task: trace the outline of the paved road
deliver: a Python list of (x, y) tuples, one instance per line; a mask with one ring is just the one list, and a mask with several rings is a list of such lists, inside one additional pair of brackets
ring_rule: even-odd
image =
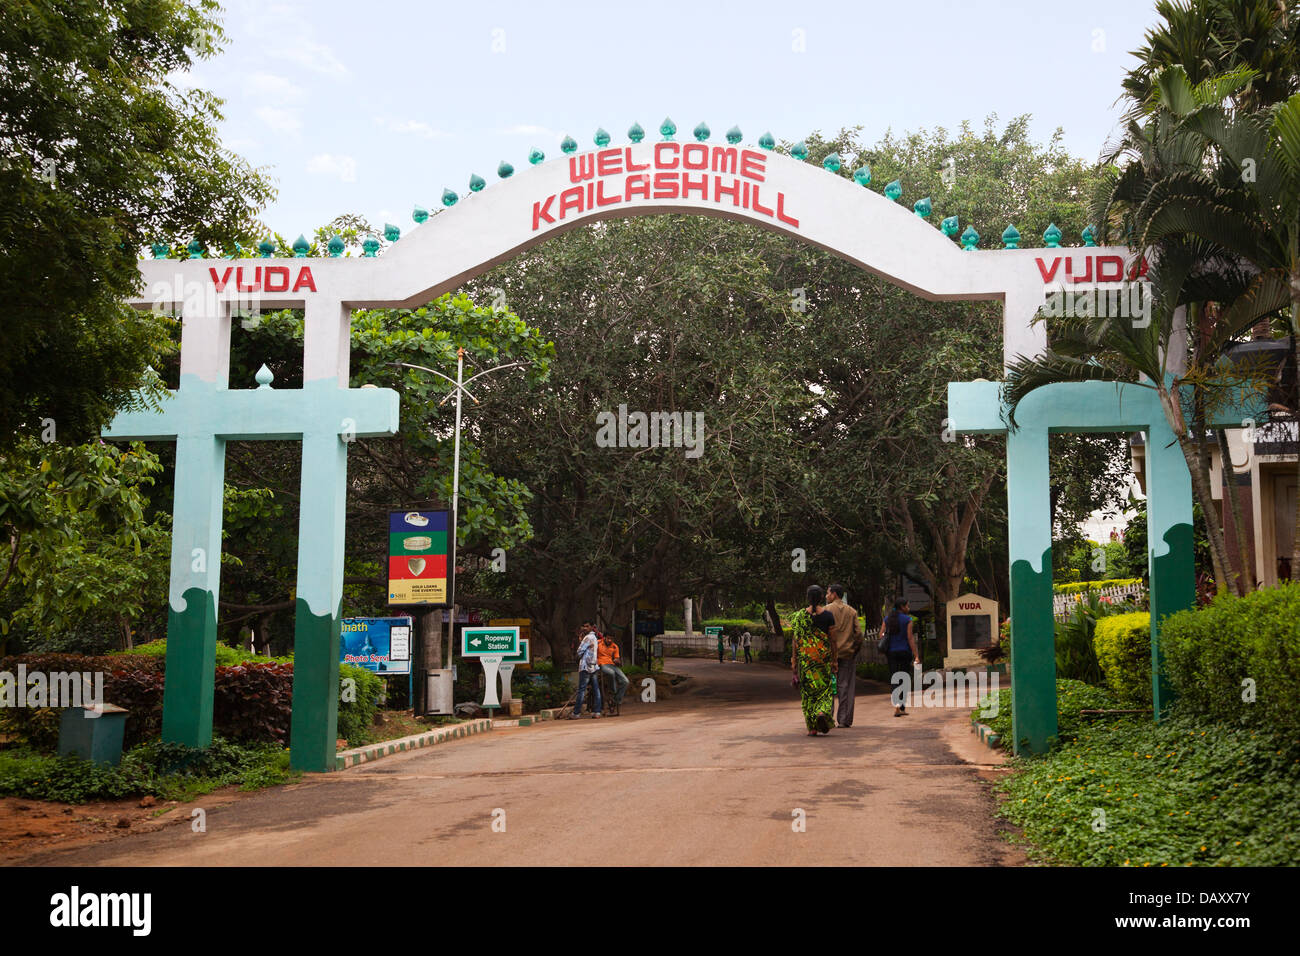
[[(1023, 857), (997, 835), (987, 783), (994, 759), (966, 730), (965, 711), (920, 708), (907, 718), (893, 718), (886, 691), (860, 687), (855, 726), (807, 739), (788, 671), (772, 665), (669, 659), (668, 670), (691, 678), (670, 701), (626, 703), (621, 718), (559, 722), (493, 732), (385, 759), (344, 772), (320, 775), (208, 811), (206, 833), (192, 833), (188, 821), (91, 847), (47, 852), (25, 862), (61, 865), (257, 865), (740, 864), (994, 865), (1023, 863)], [(805, 813), (805, 832), (793, 831), (794, 810)], [(959, 752), (987, 766), (962, 761)]]

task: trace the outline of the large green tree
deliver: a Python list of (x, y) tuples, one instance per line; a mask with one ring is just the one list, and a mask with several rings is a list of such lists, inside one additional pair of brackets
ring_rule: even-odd
[(272, 194), (267, 178), (221, 147), (216, 131), (220, 101), (204, 91), (176, 86), (167, 77), (214, 53), (223, 40), (215, 0), (6, 0), (0, 22), (0, 297), (6, 312), (0, 327), (0, 447), (10, 445), (19, 434), (35, 437), (53, 422), (60, 442), (92, 439), (138, 385), (144, 368), (168, 347), (167, 322), (151, 312), (127, 308), (122, 300), (139, 290), (137, 259), (144, 246), (177, 235), (221, 248), (246, 238), (255, 215)]

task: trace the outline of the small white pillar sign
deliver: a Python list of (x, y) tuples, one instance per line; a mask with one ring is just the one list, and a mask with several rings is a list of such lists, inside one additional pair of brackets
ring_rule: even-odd
[[(485, 627), (465, 627), (461, 629), (462, 644), (461, 657), (479, 657), (483, 667), (486, 685), (484, 707), (494, 708), (502, 706), (497, 694), (497, 677), (502, 664), (507, 658), (517, 658), (520, 652), (520, 629), (516, 626), (489, 626)], [(509, 699), (509, 678), (514, 666), (512, 661), (505, 674), (506, 686), (506, 699)]]
[(512, 698), (511, 684), (513, 671), (515, 668), (515, 663), (506, 661), (499, 664), (498, 671), (500, 675), (501, 683), (501, 698), (503, 703), (509, 702)]
[(495, 654), (493, 655), (484, 655), (480, 657), (484, 672), (486, 685), (485, 696), (482, 706), (492, 708), (499, 707), (501, 703), (497, 694), (497, 681), (498, 671), (503, 659), (503, 655)]

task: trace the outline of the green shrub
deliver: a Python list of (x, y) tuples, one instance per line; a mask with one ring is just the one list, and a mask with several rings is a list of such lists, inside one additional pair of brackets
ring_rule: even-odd
[[(215, 650), (216, 666), (234, 666), (246, 663), (292, 663), (292, 656), (282, 657), (271, 657), (252, 653), (240, 648), (233, 647), (218, 641)], [(167, 643), (165, 638), (138, 645), (130, 649), (115, 652), (110, 656), (127, 657), (165, 658)]]
[(1094, 648), (1107, 685), (1123, 704), (1134, 706), (1148, 706), (1152, 703), (1151, 685), (1150, 613), (1134, 612), (1105, 617), (1097, 621), (1094, 636)]
[(891, 677), (887, 663), (883, 661), (861, 660), (855, 667), (857, 678), (862, 679), (889, 682)]
[(1300, 765), (1278, 736), (1209, 721), (1176, 704), (1173, 713), (1157, 724), (1147, 717), (1087, 725), (1075, 740), (1042, 757), (1013, 760), (1013, 773), (999, 785), (1006, 795), (998, 813), (1022, 829), (1031, 857), (1045, 862), (1093, 866), (1294, 866), (1300, 855)]
[[(566, 679), (562, 670), (549, 660), (541, 660), (533, 663), (530, 672), (524, 676), (524, 680), (513, 685), (524, 702), (524, 710), (531, 713), (545, 709), (563, 706), (574, 692), (574, 685)], [(639, 668), (626, 668), (624, 672), (630, 676)]]
[[(1081, 711), (1115, 709), (1118, 705), (1113, 695), (1106, 689), (1075, 680), (1058, 679), (1056, 683), (1058, 724), (1057, 741), (1075, 740), (1085, 728), (1098, 726), (1096, 717), (1084, 716)], [(1000, 738), (1010, 750), (1013, 738), (1012, 692), (1010, 687), (1001, 687), (997, 693), (996, 716), (985, 716), (986, 706), (983, 700), (971, 714), (971, 722), (987, 724)]]
[(1292, 583), (1239, 597), (1223, 594), (1205, 608), (1176, 613), (1162, 622), (1161, 641), (1168, 676), (1178, 700), (1191, 711), (1214, 720), (1277, 732), (1292, 742), (1300, 741), (1300, 583)]
[[(213, 729), (218, 735), (246, 743), (284, 743), (288, 739), (292, 710), (293, 666), (280, 659), (258, 658), (227, 647), (227, 659), (237, 663), (215, 667), (213, 702)], [(160, 736), (165, 675), (165, 640), (135, 649), (151, 648), (146, 653), (99, 656), (51, 654), (25, 655), (0, 659), (0, 670), (15, 673), (20, 662), (29, 672), (104, 672), (104, 700), (128, 710), (123, 746), (129, 748)], [(376, 713), (384, 698), (385, 682), (379, 675), (351, 665), (340, 665), (340, 676), (357, 680), (355, 701), (340, 701), (338, 712), (339, 736), (365, 744)], [(51, 708), (21, 708), (0, 708), (0, 730), (39, 750), (54, 751), (58, 745), (59, 711)]]
[(244, 747), (216, 737), (210, 747), (198, 749), (155, 740), (128, 750), (117, 767), (95, 765), (73, 756), (59, 757), (23, 750), (0, 752), (0, 794), (73, 803), (120, 798), (149, 794), (168, 800), (187, 800), (223, 786), (238, 784), (248, 790), (281, 783), (300, 775), (288, 768), (288, 753), (275, 745)]
[[(347, 664), (340, 664), (340, 698), (337, 721), (337, 736), (347, 740), (350, 746), (361, 746), (370, 743), (374, 719), (385, 699), (386, 683), (384, 678), (366, 669)], [(355, 681), (355, 694), (348, 694), (345, 680), (350, 678)]]

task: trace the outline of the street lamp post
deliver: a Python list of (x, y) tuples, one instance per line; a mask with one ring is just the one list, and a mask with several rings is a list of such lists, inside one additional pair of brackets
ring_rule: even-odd
[[(455, 379), (435, 369), (404, 362), (394, 362), (389, 364), (428, 372), (443, 378), (454, 386), (454, 390), (442, 399), (440, 405), (454, 394), (455, 398), (455, 420), (453, 466), (453, 486), (451, 508), (451, 540), (449, 548), (449, 576), (450, 580), (447, 603), (453, 618), (448, 630), (449, 636), (454, 625), (454, 592), (457, 579), (455, 562), (458, 539), (459, 459), (460, 436), (462, 417), (462, 395), (467, 396), (477, 405), (479, 400), (465, 387), (472, 381), (485, 375), (528, 364), (524, 362), (513, 362), (482, 371), (465, 380), (463, 376), (465, 351), (463, 347), (457, 349), (457, 375)], [(450, 664), (452, 649), (449, 642), (448, 651), (448, 664)]]

